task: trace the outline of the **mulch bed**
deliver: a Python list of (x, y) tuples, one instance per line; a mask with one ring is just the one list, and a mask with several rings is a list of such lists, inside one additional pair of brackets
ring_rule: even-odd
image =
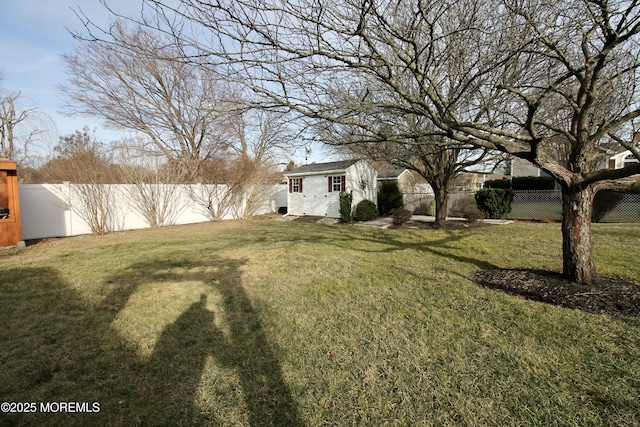
[(522, 298), (568, 308), (582, 310), (587, 312), (615, 316), (627, 316), (640, 317), (640, 283), (625, 279), (601, 276), (599, 284), (592, 286), (583, 286), (564, 280), (559, 273), (549, 271), (508, 269), (493, 269), (476, 272), (474, 279), (480, 286), (501, 291)]

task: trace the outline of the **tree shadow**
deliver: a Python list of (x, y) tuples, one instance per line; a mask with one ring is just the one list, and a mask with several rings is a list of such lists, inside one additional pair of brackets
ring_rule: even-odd
[[(251, 425), (303, 425), (288, 387), (284, 380), (277, 352), (269, 341), (251, 300), (243, 286), (240, 269), (246, 261), (212, 257), (205, 260), (183, 259), (162, 260), (133, 264), (105, 281), (105, 298), (97, 305), (90, 304), (52, 268), (3, 270), (0, 294), (10, 293), (12, 277), (18, 283), (29, 283), (30, 298), (18, 295), (0, 301), (1, 317), (5, 327), (0, 331), (0, 341), (9, 344), (0, 349), (0, 360), (5, 371), (0, 377), (0, 398), (4, 401), (57, 401), (101, 402), (99, 414), (60, 414), (53, 420), (50, 413), (13, 414), (0, 420), (0, 425), (226, 425), (225, 421), (200, 406), (199, 399), (202, 376), (208, 360), (236, 372), (245, 405), (232, 409), (237, 412), (245, 411)], [(112, 325), (141, 285), (173, 286), (192, 281), (201, 282), (199, 300), (192, 303), (161, 331), (149, 356), (145, 357)], [(211, 310), (210, 298), (221, 300), (220, 313)], [(215, 325), (217, 316), (229, 327), (224, 331)], [(26, 318), (31, 323), (26, 326), (18, 320)]]
[[(434, 255), (472, 265), (482, 269), (498, 268), (498, 266), (480, 258), (462, 255), (454, 252), (459, 249), (450, 245), (463, 241), (473, 233), (473, 229), (439, 230), (444, 232), (445, 236), (439, 239), (416, 242), (407, 241), (406, 236), (411, 231), (405, 230), (382, 230), (374, 228), (358, 227), (359, 233), (355, 239), (353, 233), (345, 233), (342, 228), (347, 225), (328, 225), (308, 224), (300, 223), (299, 227), (304, 227), (305, 232), (300, 234), (297, 238), (288, 240), (292, 243), (302, 242), (334, 246), (344, 249), (353, 249), (371, 253), (392, 253), (405, 250), (413, 250)], [(374, 247), (361, 248), (354, 247), (359, 243), (371, 243)], [(283, 241), (282, 236), (283, 232), (273, 236), (276, 241)]]

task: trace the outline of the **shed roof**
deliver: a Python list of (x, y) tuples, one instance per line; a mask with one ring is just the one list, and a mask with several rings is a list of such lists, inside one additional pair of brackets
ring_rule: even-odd
[(359, 159), (354, 159), (350, 160), (322, 163), (316, 163), (308, 164), (301, 166), (286, 173), (285, 175), (295, 175), (318, 174), (333, 171), (341, 171), (346, 169), (359, 161)]

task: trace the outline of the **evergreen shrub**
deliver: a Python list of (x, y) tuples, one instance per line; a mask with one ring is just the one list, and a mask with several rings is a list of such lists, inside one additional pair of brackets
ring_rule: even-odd
[(486, 181), (484, 184), (484, 188), (497, 188), (519, 190), (554, 190), (555, 186), (555, 178), (549, 177), (521, 176), (523, 177), (514, 177), (511, 179), (506, 179)]
[(478, 209), (480, 211), (484, 214), (486, 218), (495, 219), (499, 219), (504, 218), (507, 213), (511, 212), (511, 206), (514, 195), (514, 191), (509, 189), (484, 188), (480, 190), (475, 194), (475, 198)]
[(342, 221), (346, 223), (351, 223), (353, 219), (352, 201), (353, 197), (352, 192), (341, 192), (339, 195), (339, 206), (340, 206), (339, 210), (340, 216)]
[(404, 207), (403, 196), (398, 187), (397, 181), (382, 181), (378, 190), (378, 207), (380, 215), (386, 215), (390, 213), (395, 209)]
[(373, 201), (365, 199), (358, 203), (356, 207), (356, 211), (355, 215), (358, 221), (367, 221), (372, 220), (378, 217), (378, 210), (376, 205)]

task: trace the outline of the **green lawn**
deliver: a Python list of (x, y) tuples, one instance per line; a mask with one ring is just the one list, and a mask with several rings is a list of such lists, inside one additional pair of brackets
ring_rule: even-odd
[[(25, 249), (0, 251), (0, 402), (37, 403), (37, 414), (0, 414), (0, 425), (281, 425), (286, 426), (405, 425), (563, 425), (640, 426), (640, 319), (607, 317), (537, 303), (478, 287), (469, 279), (476, 269), (498, 267), (561, 269), (561, 238), (559, 225), (521, 223), (464, 230), (393, 230), (272, 221), (237, 222), (233, 221), (45, 242)], [(640, 280), (640, 225), (594, 224), (596, 262), (601, 273)], [(40, 402), (99, 402), (100, 413), (41, 413)]]

